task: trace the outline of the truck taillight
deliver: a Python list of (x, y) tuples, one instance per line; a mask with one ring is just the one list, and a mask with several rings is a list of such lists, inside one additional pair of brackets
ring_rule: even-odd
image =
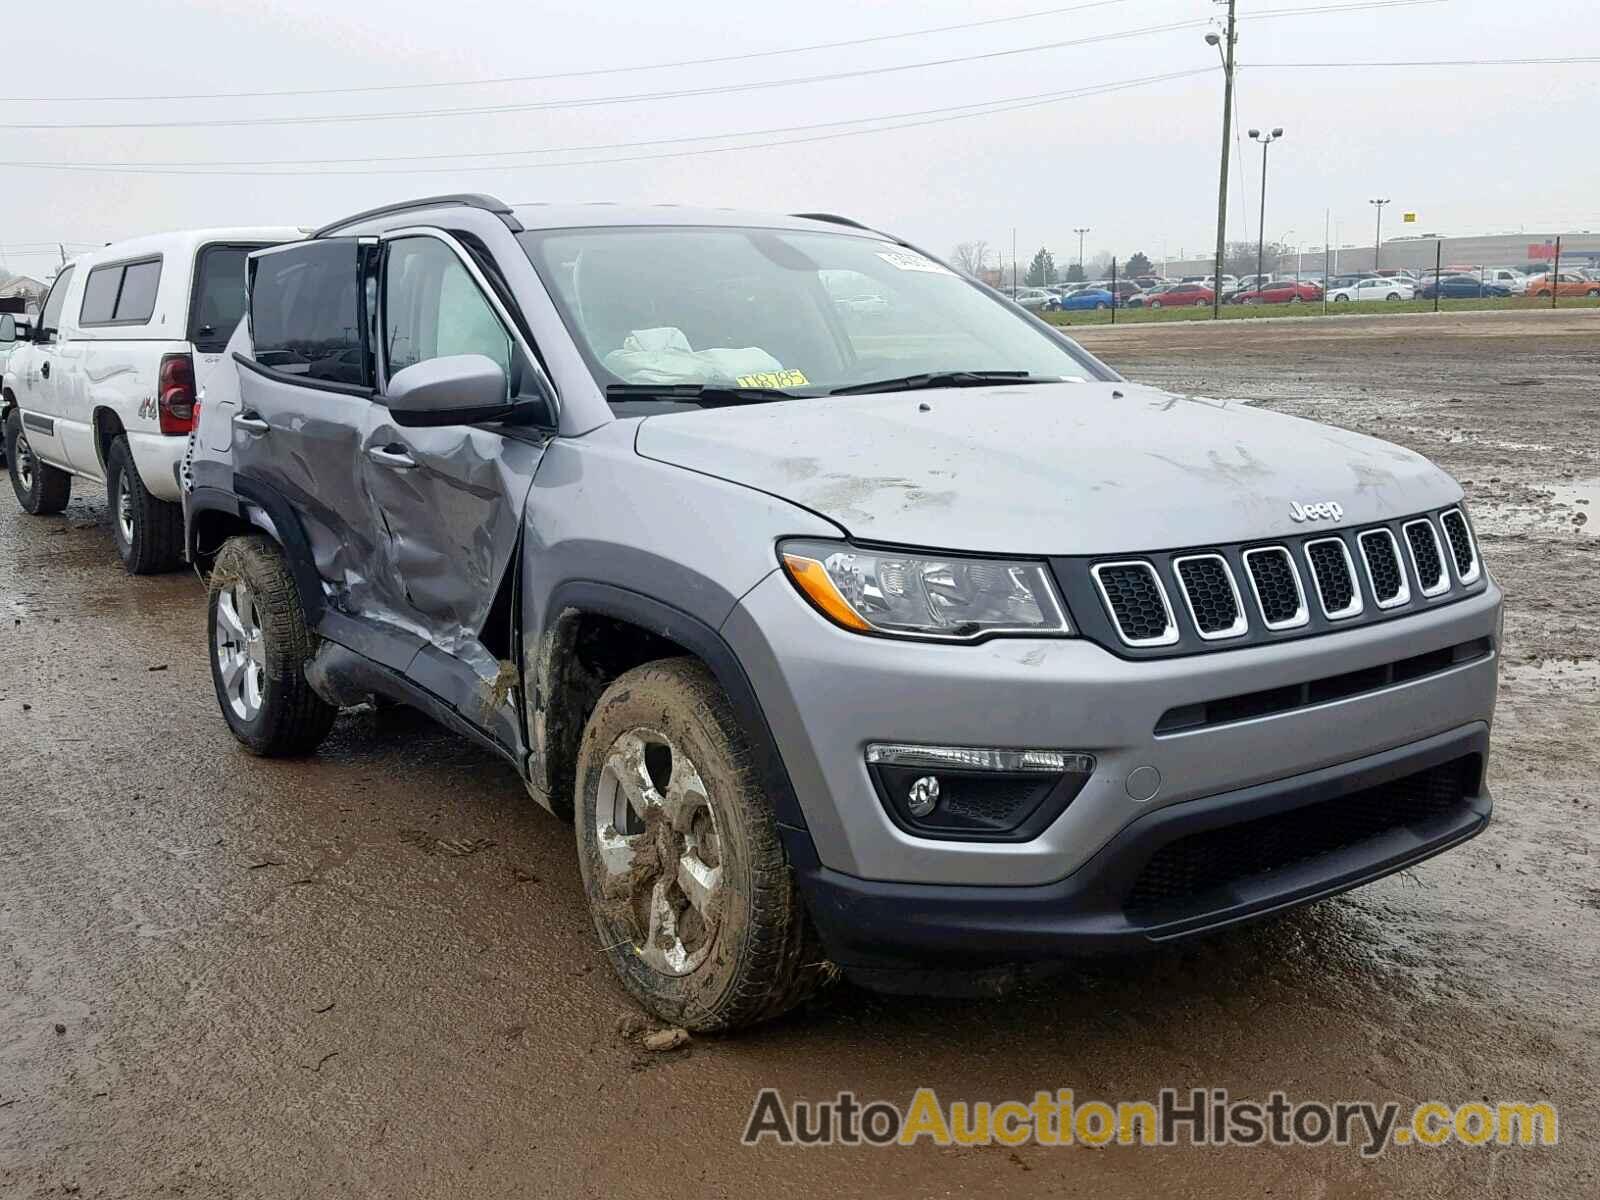
[(198, 411), (192, 356), (186, 353), (164, 355), (160, 364), (158, 390), (158, 411), (160, 432), (165, 435), (186, 435), (193, 430)]

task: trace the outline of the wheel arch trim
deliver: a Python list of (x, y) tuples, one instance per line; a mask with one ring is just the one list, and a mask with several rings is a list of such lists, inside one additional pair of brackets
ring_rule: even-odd
[[(544, 611), (547, 615), (536, 643), (542, 656), (543, 648), (559, 636), (562, 622), (590, 613), (628, 622), (680, 645), (704, 662), (726, 695), (757, 761), (764, 788), (780, 824), (799, 829), (806, 828), (799, 802), (773, 733), (747, 671), (728, 641), (711, 625), (656, 598), (610, 584), (586, 580), (570, 580), (556, 587), (548, 596)], [(530, 733), (538, 739), (537, 752), (541, 762), (545, 761), (544, 720), (530, 721)], [(552, 697), (534, 689), (541, 715), (550, 710)]]

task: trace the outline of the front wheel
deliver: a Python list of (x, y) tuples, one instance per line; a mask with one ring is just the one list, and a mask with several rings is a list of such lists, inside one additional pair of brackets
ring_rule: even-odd
[(1387, 301), (1393, 302), (1401, 300), (1401, 296), (1397, 293), (1390, 292), (1386, 297)]
[(1163, 302), (1159, 300), (1152, 300), (1149, 306), (1153, 309), (1160, 309), (1164, 307)]
[(705, 667), (691, 658), (652, 662), (621, 675), (602, 695), (584, 731), (577, 770), (576, 839), (582, 877), (600, 945), (629, 992), (656, 1017), (698, 1032), (732, 1029), (777, 1016), (803, 1000), (835, 973), (820, 952), (777, 832), (777, 823), (754, 759), (725, 695)]
[(7, 452), (7, 468), (18, 503), (30, 515), (49, 515), (63, 511), (70, 498), (72, 476), (38, 460), (29, 445), (18, 408), (13, 408), (7, 417), (4, 429)]
[(1298, 295), (1292, 296), (1289, 301), (1290, 304), (1299, 304), (1304, 302), (1304, 298)]
[(118, 553), (128, 573), (136, 575), (151, 574), (172, 570), (180, 564), (183, 532), (182, 506), (157, 499), (147, 490), (135, 464), (126, 437), (122, 435), (113, 442), (107, 463), (107, 493), (113, 520), (113, 533)]
[(310, 630), (291, 571), (281, 549), (263, 534), (230, 538), (218, 554), (208, 584), (208, 637), (214, 686), (222, 714), (234, 736), (253, 754), (275, 757), (309, 754), (323, 741), (338, 711), (315, 694), (305, 677), (304, 668), (315, 654), (320, 639)]
[(1338, 295), (1333, 297), (1333, 303), (1349, 303), (1350, 297), (1343, 295)]

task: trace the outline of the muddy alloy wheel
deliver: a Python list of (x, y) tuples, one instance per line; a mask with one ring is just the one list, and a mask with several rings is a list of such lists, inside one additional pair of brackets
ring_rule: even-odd
[(601, 886), (606, 895), (625, 904), (637, 934), (632, 943), (634, 951), (650, 968), (669, 976), (686, 976), (702, 963), (716, 939), (722, 896), (720, 837), (702, 778), (688, 755), (660, 732), (640, 726), (618, 736), (607, 754), (595, 798), (594, 824), (604, 876)]
[(265, 640), (249, 585), (240, 578), (218, 589), (216, 594), (215, 651), (224, 702), (240, 721), (249, 722), (258, 716), (261, 708), (265, 682)]
[(18, 484), (23, 490), (32, 492), (35, 460), (25, 435), (20, 435), (10, 450), (15, 459), (15, 471)]
[(575, 829), (581, 873), (601, 949), (634, 999), (659, 1018), (698, 1031), (730, 1030), (776, 1016), (802, 1001), (836, 972), (823, 958), (778, 835), (776, 818), (754, 758), (726, 696), (705, 667), (694, 659), (656, 661), (626, 672), (608, 687), (586, 723), (577, 763)]
[(310, 753), (323, 741), (338, 712), (312, 690), (305, 676), (305, 666), (315, 655), (321, 639), (309, 628), (289, 565), (280, 547), (263, 535), (229, 538), (217, 556), (210, 575), (208, 591), (208, 635), (213, 683), (222, 715), (236, 738), (252, 753), (265, 756), (288, 756)]

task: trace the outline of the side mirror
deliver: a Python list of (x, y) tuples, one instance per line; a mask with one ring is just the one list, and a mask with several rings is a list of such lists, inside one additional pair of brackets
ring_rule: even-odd
[(439, 357), (414, 364), (393, 375), (382, 399), (397, 424), (409, 427), (431, 427), (461, 425), (504, 419), (515, 411), (516, 405), (509, 399), (506, 373), (497, 363), (483, 355), (469, 354)]
[(11, 345), (18, 340), (17, 324), (13, 315), (9, 314), (0, 315), (0, 345)]

